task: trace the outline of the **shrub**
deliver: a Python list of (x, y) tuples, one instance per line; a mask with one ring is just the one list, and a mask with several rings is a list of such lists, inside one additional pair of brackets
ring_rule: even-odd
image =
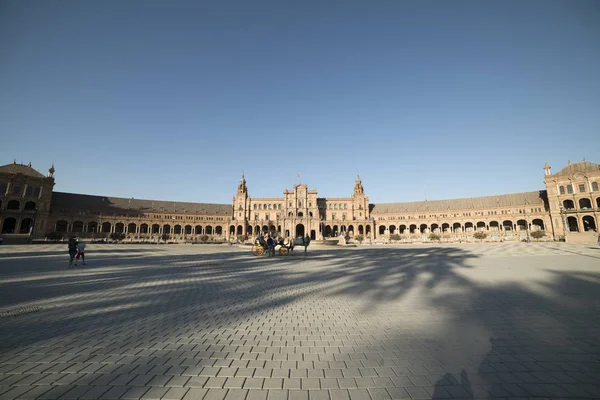
[(389, 238), (390, 238), (391, 241), (399, 241), (401, 238), (402, 237), (398, 234), (391, 234)]
[(546, 236), (545, 232), (541, 230), (539, 231), (535, 231), (531, 232), (530, 236), (537, 240), (542, 238)]
[(199, 238), (201, 242), (207, 242), (209, 238), (209, 236), (205, 234), (199, 236), (201, 237)]
[(170, 235), (165, 233), (163, 233), (161, 237), (161, 238), (165, 243), (170, 239)]
[(475, 232), (473, 235), (474, 238), (480, 240), (484, 240), (487, 236), (488, 235), (484, 232), (478, 231), (479, 232)]
[(358, 234), (360, 235), (355, 236), (355, 240), (359, 242), (359, 244), (362, 243), (362, 242), (364, 239), (363, 235), (362, 235)]
[(51, 232), (47, 234), (46, 238), (49, 240), (54, 241), (58, 241), (62, 240), (64, 236), (63, 233), (59, 232)]
[(114, 232), (110, 234), (110, 238), (111, 240), (120, 241), (124, 239), (125, 238), (125, 234), (124, 233)]
[(439, 241), (441, 240), (441, 236), (440, 235), (435, 233), (431, 233), (428, 238), (429, 238), (430, 241)]

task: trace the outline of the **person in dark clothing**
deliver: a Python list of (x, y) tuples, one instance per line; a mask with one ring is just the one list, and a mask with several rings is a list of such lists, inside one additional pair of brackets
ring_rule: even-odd
[(274, 242), (273, 238), (269, 235), (267, 241), (267, 248), (269, 255), (274, 255)]
[(69, 257), (69, 267), (70, 269), (73, 265), (73, 260), (77, 253), (77, 242), (74, 236), (69, 239), (68, 245)]

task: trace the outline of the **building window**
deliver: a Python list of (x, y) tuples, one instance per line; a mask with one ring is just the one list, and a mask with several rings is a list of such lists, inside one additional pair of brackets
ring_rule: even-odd
[(569, 184), (568, 186), (567, 184), (567, 192), (570, 194), (574, 193), (573, 192), (573, 186)]
[(13, 194), (15, 195), (19, 195), (22, 193), (20, 193), (21, 191), (20, 186), (14, 186), (13, 189)]
[(597, 191), (599, 190), (598, 187), (598, 183), (596, 182), (592, 182), (592, 189), (593, 191)]
[(344, 204), (344, 209), (347, 209), (347, 204)]
[(268, 213), (265, 214), (265, 219), (268, 220), (270, 220), (270, 214)]
[(585, 191), (585, 184), (579, 184), (579, 189), (580, 193), (586, 192)]
[(309, 202), (309, 207), (312, 207), (312, 202)]
[(7, 185), (6, 183), (2, 183), (1, 185), (0, 183), (0, 195), (1, 195), (5, 194), (7, 189)]
[(560, 186), (559, 188), (560, 194), (565, 194), (565, 188), (564, 186)]

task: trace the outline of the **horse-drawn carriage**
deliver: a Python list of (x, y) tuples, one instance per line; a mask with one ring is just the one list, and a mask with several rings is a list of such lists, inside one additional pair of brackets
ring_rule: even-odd
[(287, 238), (278, 240), (274, 239), (275, 243), (272, 249), (269, 249), (267, 242), (261, 234), (255, 240), (254, 244), (252, 247), (252, 253), (256, 256), (261, 256), (265, 254), (270, 255), (278, 254), (283, 256), (293, 254), (294, 247), (299, 246), (303, 246), (306, 254), (306, 250), (311, 240), (309, 236), (292, 239)]

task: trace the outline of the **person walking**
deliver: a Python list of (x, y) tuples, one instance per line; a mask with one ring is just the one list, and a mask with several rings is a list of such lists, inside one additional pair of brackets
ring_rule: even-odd
[(69, 268), (73, 267), (73, 262), (74, 258), (77, 253), (77, 242), (74, 236), (69, 239), (68, 245), (69, 257)]
[(75, 266), (77, 266), (77, 262), (81, 256), (83, 265), (86, 265), (85, 260), (85, 249), (86, 245), (81, 239), (77, 244), (77, 254), (75, 260)]

